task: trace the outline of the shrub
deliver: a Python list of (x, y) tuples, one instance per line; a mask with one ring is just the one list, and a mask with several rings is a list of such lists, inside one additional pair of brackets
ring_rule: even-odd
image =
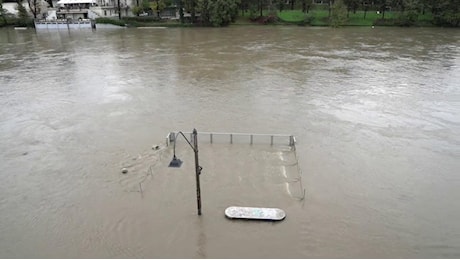
[(257, 8), (256, 10), (255, 6), (251, 6), (250, 10), (249, 11), (249, 19), (252, 21), (257, 21), (259, 17), (258, 15)]
[(339, 27), (345, 25), (347, 21), (347, 10), (345, 5), (342, 0), (336, 0), (336, 1), (332, 7), (332, 10), (331, 15), (329, 21), (330, 26), (337, 27)]
[[(237, 2), (234, 0), (214, 0), (209, 2), (208, 8), (209, 18), (209, 23), (215, 26), (226, 26), (235, 20), (238, 10)], [(208, 23), (208, 20), (203, 22)]]
[(376, 19), (373, 24), (373, 25), (378, 26), (394, 26), (395, 24), (395, 19)]
[(395, 24), (401, 26), (412, 26), (416, 24), (418, 18), (418, 14), (416, 11), (412, 10), (411, 11), (405, 12), (400, 14), (398, 18), (396, 19)]
[(125, 26), (125, 21), (123, 20), (114, 19), (102, 17), (98, 17), (100, 18), (96, 18), (96, 23), (105, 24), (112, 24), (120, 26)]
[(305, 16), (304, 20), (298, 23), (298, 25), (303, 26), (307, 25), (311, 25), (314, 19), (315, 19), (314, 14), (310, 13), (310, 14)]

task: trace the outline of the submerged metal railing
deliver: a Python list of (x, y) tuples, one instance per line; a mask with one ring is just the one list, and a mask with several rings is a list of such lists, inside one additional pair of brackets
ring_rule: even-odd
[[(250, 145), (259, 144), (282, 145), (286, 145), (291, 147), (294, 154), (295, 160), (294, 165), (296, 165), (299, 178), (294, 181), (298, 181), (302, 195), (297, 199), (304, 200), (305, 196), (305, 190), (302, 183), (302, 171), (300, 167), (296, 149), (296, 140), (295, 136), (291, 135), (275, 134), (265, 134), (243, 133), (233, 133), (211, 132), (198, 132), (198, 138), (200, 142), (219, 143), (238, 144), (242, 144), (246, 143)], [(168, 133), (166, 137), (166, 146), (168, 146), (175, 141), (179, 131)], [(190, 141), (192, 138), (192, 132), (181, 132), (185, 135), (189, 135)]]
[[(231, 144), (238, 143), (259, 144), (265, 144), (269, 143), (271, 145), (285, 145), (294, 146), (296, 141), (295, 137), (293, 135), (271, 134), (262, 134), (240, 133), (231, 133), (209, 132), (198, 132), (198, 135), (200, 142), (207, 141), (212, 144), (213, 143), (227, 143)], [(178, 132), (169, 132), (166, 137), (166, 146), (168, 146), (174, 141), (176, 136)], [(192, 136), (192, 132), (181, 132), (185, 135), (190, 135), (190, 139)]]

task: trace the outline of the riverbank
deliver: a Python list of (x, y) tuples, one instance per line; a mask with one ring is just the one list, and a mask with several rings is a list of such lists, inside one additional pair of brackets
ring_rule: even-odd
[[(376, 11), (364, 11), (348, 12), (342, 23), (338, 24), (332, 24), (327, 10), (315, 10), (305, 13), (300, 10), (286, 10), (281, 12), (271, 13), (267, 11), (263, 12), (261, 16), (252, 16), (247, 12), (239, 15), (231, 25), (287, 25), (310, 26), (332, 26), (336, 27), (357, 26), (402, 26), (425, 27), (431, 27), (435, 26), (434, 17), (431, 13), (420, 14), (414, 17), (409, 17), (398, 12), (386, 12), (384, 15)], [(198, 24), (182, 23), (178, 20), (166, 19), (158, 19), (157, 17), (150, 16), (146, 17), (124, 17), (120, 20), (111, 18), (96, 18), (96, 24), (109, 24), (126, 27), (199, 27), (204, 25)], [(22, 26), (33, 27), (33, 20), (30, 19), (26, 21), (15, 18), (0, 20), (0, 27), (11, 26), (11, 27)]]
[[(248, 13), (240, 14), (231, 25), (287, 25), (310, 26), (333, 26), (330, 20), (328, 11), (324, 10), (316, 10), (305, 13), (300, 10), (289, 10), (270, 14), (267, 12), (263, 12), (262, 16), (253, 17)], [(403, 26), (426, 27), (431, 27), (435, 26), (432, 13), (427, 13), (419, 15), (415, 18), (408, 19), (403, 15), (398, 12), (386, 12), (384, 16), (378, 12), (373, 11), (363, 12), (365, 11), (348, 12), (346, 19), (342, 24), (334, 25), (335, 27), (358, 26)], [(126, 17), (121, 20), (117, 20), (108, 18), (98, 18), (96, 23), (107, 23), (121, 26), (134, 27), (190, 27), (203, 26), (200, 24), (182, 23), (177, 20), (159, 20), (155, 17)]]

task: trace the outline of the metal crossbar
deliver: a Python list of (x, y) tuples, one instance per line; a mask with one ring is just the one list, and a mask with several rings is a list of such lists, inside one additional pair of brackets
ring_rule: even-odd
[[(200, 141), (206, 140), (210, 143), (219, 142), (227, 142), (231, 144), (236, 143), (247, 143), (251, 144), (259, 143), (261, 144), (268, 143), (271, 145), (280, 144), (285, 145), (294, 146), (296, 141), (294, 135), (272, 134), (262, 134), (240, 133), (227, 133), (205, 132), (199, 132), (198, 135), (200, 137)], [(170, 132), (166, 137), (166, 146), (169, 146), (174, 140), (178, 132)], [(191, 132), (181, 132), (185, 135), (193, 136)]]

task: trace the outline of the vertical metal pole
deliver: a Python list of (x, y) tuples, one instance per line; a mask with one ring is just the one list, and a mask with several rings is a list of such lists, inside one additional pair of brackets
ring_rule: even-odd
[(121, 11), (120, 0), (118, 0), (118, 15), (120, 21), (121, 19)]
[(198, 155), (198, 148), (197, 131), (195, 128), (193, 131), (193, 140), (195, 156), (195, 161), (196, 181), (197, 201), (197, 205), (198, 215), (201, 215), (201, 197), (200, 184), (200, 180), (199, 176), (201, 171), (201, 167), (199, 166)]

